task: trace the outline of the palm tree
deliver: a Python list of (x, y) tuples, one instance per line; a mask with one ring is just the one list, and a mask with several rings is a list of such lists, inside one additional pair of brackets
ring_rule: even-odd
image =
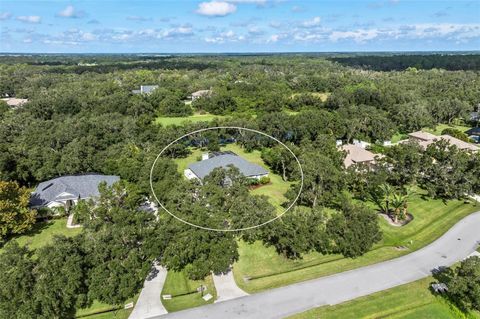
[(396, 224), (400, 218), (402, 221), (406, 216), (407, 199), (408, 195), (404, 195), (399, 193), (394, 193), (392, 197), (391, 204), (394, 209), (393, 214), (393, 219)]

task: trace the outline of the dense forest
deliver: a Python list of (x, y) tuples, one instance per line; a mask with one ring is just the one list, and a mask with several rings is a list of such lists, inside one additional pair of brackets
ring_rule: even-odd
[[(387, 148), (382, 145), (394, 136), (445, 123), (461, 122), (468, 125), (470, 112), (476, 111), (480, 102), (478, 55), (453, 57), (448, 63), (439, 56), (388, 56), (369, 63), (370, 57), (333, 59), (316, 56), (282, 55), (278, 56), (194, 56), (150, 57), (94, 56), (0, 57), (0, 95), (28, 99), (27, 104), (14, 108), (0, 104), (0, 179), (9, 196), (24, 199), (16, 204), (16, 216), (28, 214), (25, 198), (26, 188), (32, 188), (40, 182), (61, 175), (95, 172), (120, 176), (123, 182), (111, 188), (102, 186), (100, 204), (86, 203), (74, 207), (84, 226), (82, 234), (72, 239), (56, 239), (54, 249), (45, 248), (35, 252), (7, 241), (20, 231), (5, 226), (0, 243), (6, 243), (0, 262), (1, 268), (12, 270), (0, 282), (0, 315), (15, 317), (18, 311), (34, 316), (70, 318), (77, 308), (86, 306), (97, 300), (112, 304), (118, 304), (138, 293), (154, 259), (172, 270), (186, 270), (192, 279), (202, 279), (212, 271), (223, 271), (238, 258), (238, 239), (248, 242), (260, 241), (287, 258), (296, 259), (311, 251), (354, 258), (368, 252), (382, 237), (375, 210), (365, 203), (368, 199), (378, 206), (378, 210), (400, 219), (405, 218), (402, 208), (412, 187), (421, 187), (431, 198), (454, 199), (480, 192), (480, 154), (466, 154), (442, 140), (432, 144), (423, 152), (417, 144), (407, 143)], [(216, 233), (180, 224), (164, 213), (159, 220), (135, 209), (143, 199), (150, 196), (149, 176), (153, 161), (162, 148), (176, 138), (193, 130), (211, 126), (235, 126), (261, 130), (288, 145), (299, 158), (304, 171), (304, 188), (295, 209), (267, 227), (241, 233)], [(186, 143), (176, 143), (157, 164), (153, 173), (153, 183), (158, 196), (169, 208), (177, 208), (212, 227), (222, 225), (227, 217), (221, 214), (209, 219), (211, 211), (230, 212), (232, 194), (243, 199), (237, 209), (244, 213), (243, 218), (228, 217), (234, 227), (248, 226), (276, 215), (273, 206), (263, 197), (249, 195), (247, 186), (236, 171), (215, 171), (203, 187), (183, 181), (173, 160), (189, 155), (189, 147), (199, 141), (194, 139)], [(265, 164), (292, 184), (286, 195), (285, 207), (297, 194), (300, 176), (294, 159), (271, 141), (235, 131), (224, 130), (209, 136), (209, 140), (233, 138), (245, 151), (260, 150)], [(383, 156), (374, 171), (366, 167), (344, 168), (345, 153), (337, 150), (336, 141), (350, 142), (355, 139), (369, 141)], [(163, 126), (155, 120), (160, 117), (184, 117), (208, 113), (217, 116), (212, 121)], [(195, 197), (187, 200), (182, 193), (211, 194), (217, 202), (206, 205)], [(213, 91), (210, 95), (185, 103), (192, 92), (207, 89)], [(158, 89), (147, 95), (133, 94), (142, 85), (159, 85)], [(228, 192), (223, 192), (220, 185), (226, 177), (239, 182)], [(64, 288), (62, 300), (48, 297)], [(388, 204), (391, 195), (398, 199), (395, 209)], [(59, 279), (49, 286), (47, 279), (55, 274)], [(266, 213), (262, 217), (254, 214), (257, 210)], [(62, 268), (64, 259), (71, 269)], [(347, 67), (344, 63), (368, 68)], [(24, 223), (33, 219), (29, 214)], [(31, 302), (22, 304), (22, 298)]]

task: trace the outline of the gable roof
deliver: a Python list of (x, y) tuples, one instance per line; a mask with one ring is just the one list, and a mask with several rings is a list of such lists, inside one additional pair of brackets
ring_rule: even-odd
[(466, 134), (470, 136), (471, 135), (480, 135), (480, 127), (475, 127), (470, 129), (464, 132), (466, 133)]
[(363, 148), (353, 144), (346, 144), (348, 145), (344, 145), (340, 146), (340, 149), (347, 152), (347, 154), (344, 160), (344, 164), (347, 168), (352, 165), (355, 164), (365, 162), (373, 162), (375, 159), (375, 154)]
[(140, 88), (141, 92), (144, 93), (150, 93), (152, 92), (160, 86), (156, 85), (142, 85)]
[(427, 132), (421, 131), (416, 131), (418, 132), (413, 132), (408, 134), (410, 137), (421, 140), (426, 141), (433, 140), (437, 138), (437, 136)]
[(239, 170), (244, 176), (248, 177), (268, 174), (268, 171), (259, 165), (249, 162), (241, 157), (237, 155), (227, 154), (221, 154), (208, 159), (196, 162), (189, 165), (188, 167), (198, 178), (202, 179), (212, 172), (216, 168), (223, 167), (221, 168), (226, 168), (230, 165), (232, 165), (239, 169)]
[(28, 102), (28, 99), (14, 98), (2, 98), (1, 100), (6, 102), (8, 106), (15, 107), (20, 106)]
[(100, 183), (105, 181), (110, 186), (121, 178), (117, 177), (119, 176), (95, 174), (86, 174), (84, 175), (72, 175), (59, 177), (40, 183), (32, 194), (30, 201), (30, 205), (35, 207), (48, 205), (50, 202), (57, 201), (75, 200), (79, 198), (83, 199), (99, 195), (98, 186)]

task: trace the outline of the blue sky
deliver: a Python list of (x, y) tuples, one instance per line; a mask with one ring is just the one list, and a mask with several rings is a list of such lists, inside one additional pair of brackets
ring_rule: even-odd
[(277, 0), (145, 1), (141, 0), (119, 1), (108, 0), (90, 1), (21, 1), (0, 1), (0, 52), (46, 52), (50, 53), (101, 52), (182, 52), (265, 52), (320, 51), (397, 51), (436, 50), (480, 50), (480, 1), (415, 1), (411, 0), (301, 1)]

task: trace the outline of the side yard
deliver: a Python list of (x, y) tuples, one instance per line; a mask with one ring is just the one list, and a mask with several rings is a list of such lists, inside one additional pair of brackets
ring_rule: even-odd
[[(30, 249), (37, 249), (46, 245), (50, 243), (55, 235), (63, 235), (68, 237), (77, 235), (81, 232), (81, 228), (71, 229), (66, 228), (67, 218), (61, 218), (42, 222), (37, 222), (30, 231), (24, 234), (13, 239), (18, 242), (20, 246), (28, 245)], [(0, 249), (0, 253), (3, 251)]]
[(384, 239), (365, 255), (354, 259), (349, 259), (339, 255), (323, 255), (316, 253), (305, 254), (301, 260), (290, 260), (278, 255), (272, 247), (266, 248), (259, 242), (250, 245), (240, 241), (239, 247), (240, 259), (234, 266), (234, 275), (238, 286), (249, 293), (253, 293), (268, 289), (349, 270), (401, 256), (425, 246), (438, 238), (462, 218), (480, 209), (480, 205), (466, 204), (462, 201), (451, 201), (445, 204), (440, 200), (425, 200), (419, 195), (415, 195), (410, 201), (409, 208), (414, 217), (412, 222), (402, 227), (392, 227), (382, 218), (380, 222), (384, 235)]

